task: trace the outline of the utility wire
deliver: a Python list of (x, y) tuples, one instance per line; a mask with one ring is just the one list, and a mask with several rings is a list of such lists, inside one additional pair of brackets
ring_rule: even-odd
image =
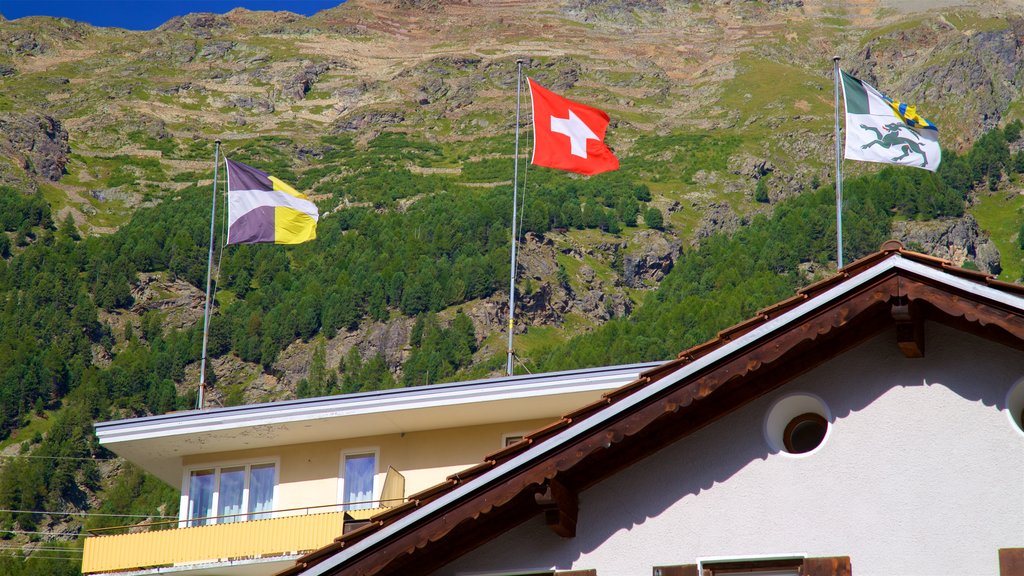
[(8, 533), (17, 534), (28, 534), (45, 535), (60, 536), (74, 538), (78, 538), (80, 534), (73, 534), (53, 532), (30, 531), (14, 530), (4, 530), (0, 529), (0, 534)]
[(0, 513), (29, 514), (41, 514), (57, 516), (118, 517), (145, 518), (156, 518), (177, 519), (179, 516), (146, 515), (132, 514), (91, 513), (85, 512), (44, 511), (34, 510), (24, 510), (0, 509)]
[[(26, 558), (25, 560), (65, 560), (73, 562), (82, 562), (82, 559), (78, 558), (73, 558), (65, 556), (36, 556), (36, 554), (32, 554), (32, 556)], [(7, 554), (7, 556), (12, 556), (13, 558), (14, 554)]]
[(6, 455), (0, 454), (0, 458), (17, 458), (40, 459), (65, 460), (94, 461), (108, 461), (119, 460), (122, 458), (106, 458), (84, 457), (52, 456), (24, 455), (19, 454), (17, 455)]
[(65, 552), (81, 554), (83, 549), (62, 548), (56, 547), (43, 547), (29, 548), (30, 544), (27, 544), (23, 546), (0, 546), (0, 550), (19, 550), (27, 552), (39, 551), (54, 552)]

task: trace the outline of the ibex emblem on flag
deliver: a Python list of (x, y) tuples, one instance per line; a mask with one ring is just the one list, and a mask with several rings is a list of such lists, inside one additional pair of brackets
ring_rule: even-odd
[(927, 156), (919, 143), (920, 139), (915, 131), (908, 128), (908, 131), (917, 141), (911, 139), (901, 135), (901, 129), (906, 126), (901, 123), (891, 123), (883, 125), (887, 133), (883, 134), (877, 128), (863, 124), (859, 125), (863, 130), (874, 132), (876, 139), (860, 147), (866, 149), (876, 144), (888, 150), (895, 146), (902, 154), (892, 158), (892, 162), (897, 162), (913, 153), (919, 154), (922, 158), (921, 167), (928, 166)]

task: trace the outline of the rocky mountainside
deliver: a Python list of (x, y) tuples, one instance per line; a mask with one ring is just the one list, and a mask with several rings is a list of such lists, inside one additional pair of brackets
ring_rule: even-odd
[[(330, 219), (352, 205), (404, 211), (433, 191), (384, 202), (342, 186), (344, 174), (322, 169), (336, 138), (351, 138), (354, 153), (370, 156), (379, 135), (401, 133), (440, 151), (430, 157), (410, 155), (396, 164), (414, 178), (439, 178), (465, 187), (494, 188), (511, 184), (517, 61), (548, 88), (605, 109), (613, 119), (608, 139), (631, 177), (645, 184), (664, 225), (627, 227), (617, 232), (568, 229), (524, 237), (519, 267), (523, 349), (570, 336), (631, 312), (644, 293), (656, 287), (679, 255), (713, 234), (734, 231), (783, 200), (832, 181), (833, 55), (853, 74), (920, 108), (940, 127), (946, 153), (965, 149), (983, 132), (1019, 116), (1024, 73), (1024, 20), (1021, 1), (772, 0), (351, 0), (308, 18), (285, 12), (234, 11), (176, 17), (152, 32), (131, 32), (42, 17), (0, 22), (0, 183), (47, 198), (59, 223), (69, 216), (85, 235), (110, 234), (140, 209), (159, 204), (189, 186), (211, 184), (213, 141), (219, 138), (227, 155), (240, 151), (298, 179)], [(1003, 270), (1000, 255), (1020, 260), (1014, 230), (984, 230), (986, 221), (969, 216), (955, 222), (900, 222), (892, 234), (915, 247), (996, 273)], [(267, 371), (228, 354), (213, 363), (219, 382), (216, 403), (244, 385), (243, 401), (286, 397), (309, 371), (313, 342), (296, 340)], [(366, 359), (380, 353), (396, 378), (411, 355), (412, 317), (396, 314), (344, 328), (326, 342), (327, 365), (336, 366), (354, 349)], [(156, 273), (136, 279), (134, 308), (104, 318), (119, 335), (127, 322), (138, 328), (143, 313), (159, 309), (170, 331), (196, 323), (202, 295), (194, 285)], [(473, 321), (481, 366), (500, 353), (507, 294), (499, 292), (458, 306)], [(850, 175), (874, 171), (876, 166), (846, 162)], [(1010, 203), (1017, 183), (1005, 182), (999, 199)], [(527, 171), (524, 192), (543, 194)], [(443, 323), (455, 316), (454, 308), (439, 314)], [(196, 380), (191, 368), (180, 390)], [(754, 198), (759, 185), (769, 201)], [(524, 160), (530, 142), (524, 129)]]

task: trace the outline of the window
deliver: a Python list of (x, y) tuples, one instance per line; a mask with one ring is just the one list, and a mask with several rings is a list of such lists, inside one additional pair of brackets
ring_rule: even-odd
[(502, 435), (502, 447), (507, 447), (512, 445), (520, 441), (525, 437), (525, 433), (508, 433)]
[(375, 500), (377, 477), (377, 462), (378, 458), (376, 449), (370, 449), (342, 453), (342, 466), (339, 490), (339, 498), (344, 510), (355, 510), (373, 508), (380, 505)]
[(695, 564), (653, 567), (653, 576), (852, 576), (850, 557), (801, 558), (797, 557), (762, 558), (758, 559), (732, 560), (723, 559), (705, 560)]
[(276, 483), (276, 463), (260, 463), (191, 469), (186, 471), (186, 479), (182, 496), (182, 521), (184, 526), (200, 526), (269, 518), (272, 510)]

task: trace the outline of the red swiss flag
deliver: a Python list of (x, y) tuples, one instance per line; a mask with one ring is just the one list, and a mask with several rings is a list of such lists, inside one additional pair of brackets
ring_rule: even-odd
[(566, 99), (542, 87), (532, 79), (528, 79), (531, 92), (535, 140), (532, 164), (590, 175), (618, 169), (619, 161), (603, 141), (610, 117), (602, 110)]

